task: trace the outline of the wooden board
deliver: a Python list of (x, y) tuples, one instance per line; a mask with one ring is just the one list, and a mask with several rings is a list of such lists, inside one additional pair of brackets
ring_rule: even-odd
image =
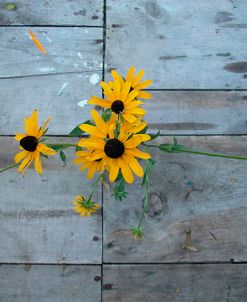
[(125, 74), (130, 65), (135, 65), (138, 69), (144, 68), (146, 72), (146, 77), (154, 80), (153, 88), (178, 89), (246, 89), (247, 57), (245, 41), (247, 27), (246, 20), (247, 1), (234, 1), (224, 0), (220, 1), (202, 0), (195, 1), (191, 0), (152, 0), (146, 1), (138, 0), (134, 2), (130, 0), (118, 2), (110, 0), (107, 3), (107, 41), (106, 56), (107, 70), (114, 68)]
[(102, 26), (103, 22), (103, 0), (93, 0), (95, 1), (85, 0), (82, 1), (78, 0), (62, 0), (42, 1), (22, 0), (18, 0), (13, 2), (6, 0), (2, 0), (0, 6), (0, 25), (14, 25), (18, 24), (25, 25), (69, 25)]
[[(161, 153), (157, 151), (152, 153), (154, 158), (157, 162), (151, 178), (149, 201), (149, 209), (143, 224), (144, 239), (140, 241), (134, 240), (129, 234), (129, 226), (137, 225), (144, 195), (144, 189), (137, 183), (128, 189), (129, 193), (128, 198), (121, 202), (115, 202), (109, 191), (104, 190), (104, 262), (109, 263), (145, 263), (192, 262), (223, 261), (247, 261), (246, 255), (247, 249), (247, 225), (246, 221), (247, 209), (247, 162), (228, 159), (212, 158), (198, 155)], [(247, 136), (231, 137), (226, 136), (202, 137), (178, 137), (178, 143), (197, 150), (228, 153), (233, 154), (247, 155)], [(192, 229), (192, 245), (198, 250), (195, 252), (181, 248), (185, 242), (187, 229)], [(162, 137), (158, 143), (172, 143), (172, 138)]]
[(147, 112), (147, 116), (146, 118), (149, 123), (149, 127), (152, 132), (159, 130), (164, 134), (246, 134), (247, 132), (246, 118), (247, 112), (247, 92), (231, 91), (152, 91), (153, 96), (152, 100), (145, 102), (145, 108)]
[(104, 282), (103, 301), (113, 302), (117, 301), (122, 302), (130, 302), (149, 301), (158, 302), (162, 301), (171, 302), (177, 301), (182, 302), (189, 302), (193, 301), (210, 302), (224, 301), (241, 302), (246, 301), (247, 291), (246, 283), (247, 273), (247, 268), (246, 264), (239, 265), (221, 264), (217, 265), (139, 265), (135, 266), (131, 265), (118, 265), (104, 266)]
[[(62, 135), (67, 134), (78, 124), (85, 121), (91, 117), (89, 113), (93, 106), (90, 105), (80, 106), (82, 100), (87, 100), (92, 95), (96, 95), (100, 96), (101, 92), (98, 84), (94, 85), (89, 81), (96, 73), (89, 73), (86, 75), (75, 74), (13, 79), (4, 79), (0, 80), (0, 98), (4, 104), (2, 108), (0, 119), (0, 133), (5, 135), (14, 134), (19, 131), (25, 116), (29, 114), (37, 107), (40, 112), (40, 121), (45, 120), (50, 114), (53, 118), (49, 128), (49, 134), (57, 134)], [(176, 91), (171, 92), (165, 91), (154, 91), (152, 100), (145, 102), (145, 108), (147, 112), (146, 118), (149, 123), (150, 132), (154, 132), (159, 129), (163, 134), (243, 134), (247, 133), (246, 117), (247, 113), (247, 93), (234, 91), (222, 92), (216, 92)], [(101, 75), (97, 72), (99, 79)]]
[(25, 301), (34, 302), (63, 302), (72, 301), (77, 302), (82, 301), (89, 302), (93, 301), (97, 302), (101, 301), (101, 283), (98, 279), (101, 275), (101, 270), (99, 266), (59, 265), (0, 265), (0, 276), (1, 280), (0, 285), (0, 300), (8, 302), (27, 302)]
[[(101, 240), (102, 236), (101, 221), (101, 211), (97, 211), (96, 214), (89, 218), (81, 216), (73, 212), (73, 206), (71, 203), (75, 195), (81, 194), (88, 195), (91, 190), (91, 182), (88, 181), (84, 174), (79, 174), (79, 168), (71, 163), (73, 157), (73, 150), (66, 152), (68, 161), (67, 166), (63, 168), (63, 164), (58, 155), (54, 158), (48, 160), (44, 159), (43, 162), (44, 174), (41, 176), (35, 174), (33, 170), (28, 170), (24, 178), (14, 169), (0, 175), (0, 188), (1, 194), (0, 201), (0, 262), (7, 263), (101, 263)], [(13, 163), (13, 157), (18, 149), (18, 145), (14, 142), (14, 138), (1, 137), (0, 169)], [(95, 196), (95, 201), (101, 203), (101, 187), (99, 186)], [(52, 142), (62, 142), (67, 141), (63, 138), (53, 137)]]
[(38, 109), (40, 124), (44, 122), (50, 115), (52, 119), (49, 125), (49, 130), (47, 134), (51, 135), (66, 135), (79, 124), (92, 117), (89, 113), (93, 106), (85, 104), (91, 95), (102, 95), (98, 84), (92, 83), (92, 79), (96, 76), (101, 79), (101, 72), (89, 72), (84, 74), (65, 74), (44, 76), (4, 79), (0, 79), (0, 102), (1, 106), (0, 125), (0, 135), (7, 135), (14, 134), (22, 130), (22, 126), (25, 116), (30, 115), (34, 109)]
[(47, 51), (47, 56), (39, 51), (29, 36), (27, 27), (1, 27), (0, 30), (1, 41), (0, 56), (2, 59), (0, 63), (0, 78), (40, 75), (63, 73), (86, 73), (82, 75), (92, 72), (101, 72), (102, 68), (102, 37), (103, 33), (101, 28), (72, 28), (36, 27), (32, 29), (36, 36)]

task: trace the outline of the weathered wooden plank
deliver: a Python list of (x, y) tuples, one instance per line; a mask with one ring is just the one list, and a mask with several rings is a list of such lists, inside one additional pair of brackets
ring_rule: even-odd
[(147, 113), (147, 121), (150, 123), (149, 128), (153, 130), (159, 130), (164, 134), (247, 134), (247, 128), (246, 122), (247, 108), (246, 104), (247, 100), (247, 92), (231, 91), (153, 91), (153, 100), (145, 102), (145, 106)]
[[(0, 183), (1, 199), (0, 208), (0, 262), (11, 263), (101, 263), (101, 240), (102, 236), (101, 223), (101, 211), (97, 211), (91, 218), (83, 217), (73, 212), (73, 207), (71, 203), (75, 195), (82, 194), (88, 195), (91, 189), (91, 184), (84, 175), (78, 173), (79, 169), (70, 162), (74, 156), (72, 149), (65, 154), (67, 154), (68, 164), (64, 168), (58, 154), (55, 158), (43, 159), (44, 173), (42, 176), (36, 175), (32, 169), (28, 170), (24, 178), (14, 169), (0, 175), (1, 180)], [(6, 166), (13, 162), (13, 157), (17, 150), (17, 146), (13, 138), (1, 137), (0, 169)], [(101, 189), (100, 185), (95, 196), (95, 201), (101, 203)], [(53, 138), (53, 141), (58, 142), (66, 141), (64, 138)]]
[(90, 95), (101, 95), (100, 87), (92, 80), (96, 79), (100, 80), (101, 72), (89, 72), (84, 74), (67, 74), (31, 77), (4, 79), (0, 79), (0, 102), (1, 106), (0, 125), (0, 135), (7, 135), (14, 134), (22, 129), (24, 117), (31, 114), (34, 109), (39, 109), (39, 119), (41, 124), (48, 116), (52, 116), (52, 120), (49, 126), (48, 134), (64, 135), (69, 133), (74, 127), (90, 118), (89, 111), (94, 107), (87, 105), (81, 101), (89, 99)]
[(245, 13), (247, 9), (247, 1), (232, 1), (224, 0), (220, 1), (202, 0), (197, 1), (189, 0), (155, 0), (143, 1), (139, 0), (133, 1), (129, 0), (118, 2), (111, 0), (107, 1), (107, 47), (106, 57), (107, 69), (115, 68), (124, 74), (129, 65), (135, 65), (138, 69), (143, 67), (146, 71), (146, 77), (154, 80), (153, 88), (177, 88), (181, 89), (196, 88), (216, 89), (229, 88), (246, 88), (247, 58), (245, 40), (247, 26)]
[(95, 1), (86, 0), (82, 1), (78, 0), (64, 0), (42, 1), (18, 0), (13, 2), (6, 0), (2, 0), (0, 6), (0, 25), (14, 25), (18, 24), (25, 25), (73, 25), (96, 26), (102, 26), (103, 22), (103, 0), (93, 0)]
[[(24, 117), (32, 112), (34, 108), (40, 109), (40, 120), (46, 119), (48, 115), (52, 115), (53, 119), (50, 125), (49, 134), (67, 134), (78, 124), (90, 118), (89, 111), (94, 107), (87, 105), (80, 107), (82, 100), (86, 100), (92, 95), (100, 95), (100, 89), (98, 84), (93, 85), (92, 80), (97, 74), (100, 79), (100, 73), (89, 73), (85, 75), (78, 74), (35, 77), (30, 78), (4, 79), (0, 80), (0, 98), (2, 102), (0, 121), (0, 134), (8, 135), (16, 133), (20, 127)], [(145, 102), (149, 127), (152, 132), (159, 130), (164, 134), (243, 134), (247, 133), (246, 117), (247, 113), (247, 92), (228, 91), (222, 92), (216, 91), (212, 92), (180, 91), (153, 91), (153, 100)]]
[(0, 56), (2, 59), (0, 63), (0, 77), (27, 76), (33, 75), (50, 74), (73, 72), (76, 73), (98, 71), (102, 70), (102, 28), (69, 28), (35, 27), (33, 30), (39, 40), (47, 51), (47, 55), (45, 55), (38, 50), (28, 34), (28, 29), (25, 27), (1, 27), (0, 32), (1, 39)]
[(104, 282), (103, 301), (113, 302), (117, 301), (122, 302), (130, 302), (149, 301), (158, 302), (162, 301), (171, 302), (177, 301), (182, 302), (200, 301), (205, 302), (211, 301), (212, 302), (223, 301), (242, 302), (246, 301), (247, 291), (246, 283), (247, 273), (247, 268), (246, 264), (238, 265), (233, 265), (220, 264), (216, 265), (140, 265), (136, 266), (130, 265), (118, 265), (104, 266)]
[[(247, 206), (247, 181), (246, 162), (227, 159), (219, 159), (196, 155), (182, 154), (168, 154), (159, 152), (152, 152), (154, 159), (158, 161), (152, 174), (149, 198), (149, 209), (145, 217), (145, 221), (143, 225), (144, 239), (140, 241), (133, 240), (129, 233), (129, 225), (137, 225), (144, 195), (144, 191), (138, 183), (128, 189), (129, 193), (128, 198), (122, 202), (116, 203), (112, 197), (110, 192), (105, 190), (104, 195), (104, 261), (112, 263), (116, 262), (129, 263), (160, 262), (158, 263), (175, 262), (229, 261), (232, 259), (238, 261), (246, 261), (247, 241), (246, 224)], [(246, 155), (247, 145), (247, 136), (238, 137), (179, 137), (178, 142), (196, 150), (211, 151)], [(180, 247), (185, 241), (187, 228), (192, 230), (192, 245), (197, 249), (196, 253)], [(159, 143), (172, 142), (172, 138), (160, 138)]]
[(77, 302), (82, 301), (89, 302), (93, 301), (97, 302), (101, 301), (101, 282), (99, 282), (101, 274), (101, 270), (99, 266), (59, 265), (30, 265), (0, 265), (0, 275), (1, 279), (0, 286), (0, 300), (8, 302), (24, 302), (28, 301), (33, 302), (41, 302), (45, 301), (50, 302), (63, 302), (72, 301)]

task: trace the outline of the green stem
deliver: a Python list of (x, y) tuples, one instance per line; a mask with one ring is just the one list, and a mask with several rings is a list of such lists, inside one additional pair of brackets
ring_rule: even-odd
[(145, 197), (144, 201), (143, 208), (139, 222), (137, 228), (140, 229), (142, 223), (144, 218), (145, 213), (147, 208), (148, 198), (148, 187), (149, 183), (148, 178), (145, 183)]
[[(195, 151), (188, 149), (180, 149), (175, 147), (177, 146), (170, 144), (170, 145), (168, 144), (166, 145), (170, 147), (169, 151), (161, 150), (168, 153), (187, 153), (200, 155), (204, 155), (212, 157), (216, 157), (232, 159), (247, 160), (247, 157), (240, 156), (234, 155), (227, 155), (218, 153), (214, 153), (199, 151)], [(145, 144), (144, 144), (145, 146), (155, 148), (161, 149), (159, 147), (159, 145)]]
[[(61, 151), (70, 147), (75, 147), (78, 145), (76, 144), (69, 144), (63, 143), (59, 144), (53, 143), (47, 143), (46, 145), (56, 151)], [(61, 149), (60, 147), (61, 145)], [(55, 146), (55, 150), (54, 148)]]
[(1, 173), (14, 167), (18, 166), (20, 164), (16, 163), (18, 164), (14, 164), (0, 170), (0, 174)]
[(99, 174), (99, 175), (96, 180), (93, 184), (93, 186), (92, 184), (93, 188), (91, 194), (90, 194), (88, 199), (90, 202), (92, 198), (94, 193), (95, 193), (98, 183), (101, 178), (102, 174)]

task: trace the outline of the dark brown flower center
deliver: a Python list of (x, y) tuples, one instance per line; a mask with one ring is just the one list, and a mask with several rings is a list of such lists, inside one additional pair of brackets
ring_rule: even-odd
[(20, 141), (20, 146), (24, 148), (26, 151), (33, 152), (36, 150), (38, 143), (38, 141), (36, 137), (32, 136), (27, 136), (23, 138)]
[(124, 153), (125, 147), (124, 149), (124, 144), (120, 141), (119, 140), (114, 138), (107, 141), (104, 148), (104, 151), (107, 156), (111, 158), (118, 158)]
[(113, 102), (111, 106), (111, 108), (114, 113), (118, 114), (122, 112), (123, 112), (124, 108), (124, 104), (121, 100), (117, 100)]

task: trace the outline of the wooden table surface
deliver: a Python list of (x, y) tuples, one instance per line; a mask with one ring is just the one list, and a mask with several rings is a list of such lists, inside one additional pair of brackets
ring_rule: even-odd
[[(212, 302), (247, 302), (247, 164), (241, 161), (180, 154), (153, 153), (153, 158), (159, 161), (152, 176), (149, 198), (149, 209), (143, 226), (145, 234), (143, 241), (136, 241), (128, 235), (127, 229), (137, 221), (143, 198), (143, 192), (138, 181), (128, 189), (128, 199), (116, 203), (107, 189), (99, 188), (95, 199), (103, 205), (103, 210), (90, 218), (83, 219), (73, 212), (71, 202), (76, 194), (90, 191), (90, 183), (72, 163), (73, 150), (67, 152), (68, 164), (64, 168), (59, 158), (44, 161), (45, 173), (38, 177), (31, 168), (23, 179), (14, 169), (0, 175), (0, 302), (57, 302), (77, 301), (138, 302), (144, 301), (161, 302)], [(41, 122), (51, 114), (53, 118), (48, 131), (55, 141), (77, 141), (66, 136), (74, 126), (89, 118), (89, 106), (80, 107), (80, 102), (101, 93), (98, 83), (103, 79), (108, 79), (112, 68), (124, 74), (131, 65), (145, 69), (145, 77), (154, 81), (152, 87), (153, 99), (146, 102), (147, 117), (152, 133), (159, 129), (162, 135), (157, 142), (171, 142), (174, 134), (179, 142), (194, 149), (243, 155), (247, 155), (247, 22), (247, 1), (243, 0), (124, 0), (59, 0), (45, 1), (17, 0), (13, 2), (4, 0), (0, 4), (0, 169), (11, 163), (18, 146), (12, 136), (21, 129), (24, 116), (39, 108)], [(28, 29), (32, 29), (47, 51), (47, 55), (42, 55), (28, 35)], [(194, 251), (182, 249), (187, 229), (191, 229)]]

